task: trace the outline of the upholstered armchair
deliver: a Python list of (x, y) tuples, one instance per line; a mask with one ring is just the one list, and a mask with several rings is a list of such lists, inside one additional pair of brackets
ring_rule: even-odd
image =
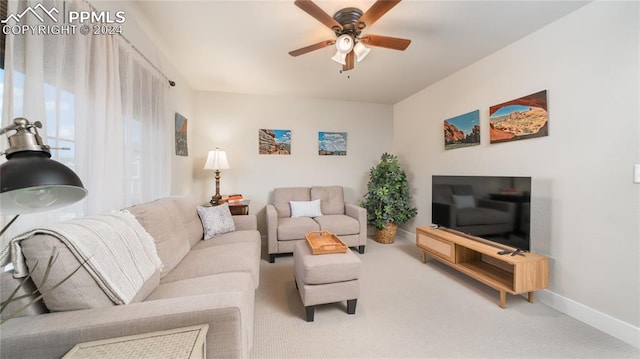
[(314, 187), (298, 187), (274, 188), (272, 203), (267, 204), (266, 209), (268, 236), (268, 247), (269, 259), (272, 264), (278, 254), (292, 253), (296, 242), (305, 240), (305, 233), (322, 230), (334, 233), (349, 247), (357, 247), (359, 252), (364, 254), (367, 236), (367, 215), (365, 209), (354, 204), (344, 202), (343, 186), (316, 186)]

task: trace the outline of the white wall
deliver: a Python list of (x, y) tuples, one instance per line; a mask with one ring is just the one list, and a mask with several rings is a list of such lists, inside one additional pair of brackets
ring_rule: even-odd
[[(416, 226), (429, 224), (431, 217), (431, 176), (436, 174), (532, 176), (532, 250), (550, 256), (550, 288), (539, 296), (541, 300), (584, 321), (640, 347), (640, 185), (632, 182), (632, 166), (640, 161), (639, 54), (640, 10), (637, 2), (601, 3), (597, 1), (431, 86), (394, 106), (394, 150), (408, 170), (411, 183), (415, 186), (419, 216), (402, 228), (411, 233)], [(488, 116), (489, 106), (548, 89), (549, 137), (489, 145)], [(443, 150), (443, 120), (477, 109), (481, 111), (481, 145), (448, 151)]]
[[(230, 169), (221, 171), (221, 193), (226, 194), (237, 192), (251, 200), (250, 211), (258, 215), (259, 229), (266, 236), (264, 208), (269, 201), (273, 187), (331, 185), (343, 185), (347, 202), (357, 203), (366, 191), (369, 168), (375, 164), (383, 152), (392, 150), (392, 105), (281, 97), (261, 96), (198, 91), (196, 99), (196, 119), (194, 137), (190, 137), (190, 152), (194, 157), (193, 173), (194, 183), (193, 193), (205, 203), (215, 192), (214, 172), (202, 169), (208, 152), (218, 147), (226, 151)], [(258, 129), (277, 129), (292, 130), (292, 155), (259, 155), (258, 150)], [(318, 156), (318, 131), (346, 132), (348, 141), (347, 156)]]

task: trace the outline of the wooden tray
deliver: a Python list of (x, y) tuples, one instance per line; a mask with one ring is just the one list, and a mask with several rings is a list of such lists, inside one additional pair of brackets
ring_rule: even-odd
[(348, 249), (346, 245), (334, 234), (330, 232), (326, 231), (312, 231), (305, 235), (306, 240), (313, 254), (345, 253)]

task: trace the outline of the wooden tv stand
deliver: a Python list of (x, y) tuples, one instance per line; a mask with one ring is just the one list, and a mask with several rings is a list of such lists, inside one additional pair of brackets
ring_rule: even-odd
[(527, 252), (523, 252), (515, 256), (497, 254), (504, 249), (516, 250), (513, 248), (445, 228), (419, 227), (416, 230), (416, 244), (423, 251), (422, 260), (426, 264), (427, 255), (499, 291), (500, 295), (499, 307), (506, 308), (506, 293), (517, 295), (527, 293), (529, 302), (534, 302), (534, 291), (548, 288), (548, 257)]

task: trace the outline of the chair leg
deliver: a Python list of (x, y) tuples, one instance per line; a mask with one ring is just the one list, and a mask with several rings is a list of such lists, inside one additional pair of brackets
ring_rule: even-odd
[(365, 245), (362, 245), (358, 247), (358, 251), (360, 254), (364, 254), (365, 250)]
[(348, 300), (347, 301), (347, 313), (350, 314), (355, 314), (357, 301), (357, 297), (356, 299)]
[(314, 320), (314, 306), (307, 306), (305, 307), (306, 315), (306, 321), (309, 322), (313, 322)]

